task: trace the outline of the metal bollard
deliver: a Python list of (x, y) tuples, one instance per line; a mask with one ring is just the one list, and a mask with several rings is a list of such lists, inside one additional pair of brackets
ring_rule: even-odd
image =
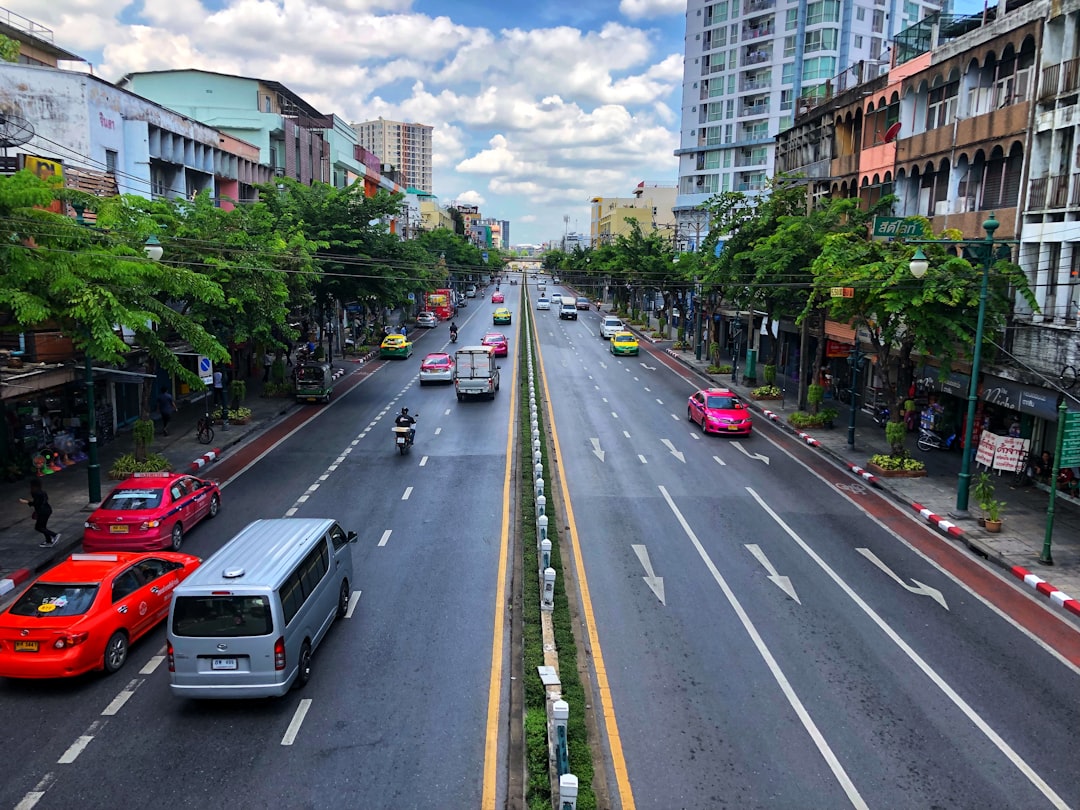
[(534, 476), (536, 480), (542, 479), (543, 475), (543, 464), (539, 462), (534, 465)]
[(545, 496), (541, 495), (536, 497), (536, 507), (538, 516), (544, 516), (546, 513), (546, 500)]
[(559, 781), (559, 810), (576, 810), (577, 805), (578, 787), (578, 780), (575, 775), (567, 773), (560, 776)]
[(541, 450), (541, 444), (539, 440), (534, 440), (532, 446), (533, 452), (537, 452)]
[(538, 429), (534, 427), (531, 431), (531, 439), (534, 441), (539, 441), (540, 435)]
[(544, 494), (544, 481), (542, 478), (535, 481), (535, 496), (538, 497)]
[[(551, 541), (545, 538), (541, 542), (541, 567), (545, 570), (550, 567), (551, 549)], [(546, 527), (544, 531), (546, 535)]]
[(538, 450), (533, 452), (533, 458), (534, 464), (542, 464), (542, 453)]
[(568, 760), (567, 727), (569, 712), (569, 707), (566, 701), (560, 699), (553, 701), (552, 712), (554, 731), (554, 743), (557, 772), (560, 777), (568, 772)]
[(549, 567), (543, 571), (543, 588), (541, 609), (545, 611), (553, 611), (553, 594), (556, 576), (555, 570)]
[[(542, 543), (548, 539), (548, 525), (549, 521), (548, 517), (546, 515), (537, 517), (538, 534), (540, 542)], [(549, 567), (545, 565), (544, 568)]]

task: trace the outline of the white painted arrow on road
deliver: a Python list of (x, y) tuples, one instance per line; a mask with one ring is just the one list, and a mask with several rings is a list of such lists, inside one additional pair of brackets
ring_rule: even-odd
[(733, 441), (730, 443), (742, 452), (749, 458), (761, 460), (767, 465), (769, 465), (770, 461), (768, 456), (755, 453), (751, 453), (744, 448), (740, 441)]
[(789, 577), (779, 575), (775, 568), (757, 544), (747, 544), (745, 546), (762, 565), (768, 573), (767, 579), (771, 581), (787, 594), (789, 597), (801, 605), (801, 601), (798, 597), (792, 584)]
[(590, 442), (592, 443), (593, 447), (592, 453), (597, 456), (600, 461), (603, 462), (605, 457), (605, 452), (600, 449), (600, 442), (598, 438), (590, 438)]
[(652, 367), (648, 366), (645, 362), (640, 362), (641, 367), (648, 371), (656, 370), (656, 367)]
[(668, 439), (661, 439), (662, 442), (679, 461), (685, 463), (684, 454), (680, 451), (676, 450), (672, 442)]
[(664, 591), (663, 578), (656, 576), (653, 570), (651, 562), (645, 545), (631, 545), (634, 551), (646, 572), (646, 576), (643, 579), (662, 604), (666, 605)]
[(856, 551), (860, 553), (902, 587), (912, 593), (931, 597), (947, 610), (949, 609), (941, 592), (933, 587), (924, 584), (914, 579), (910, 580), (916, 585), (912, 586), (907, 584), (870, 550), (866, 548), (857, 548)]

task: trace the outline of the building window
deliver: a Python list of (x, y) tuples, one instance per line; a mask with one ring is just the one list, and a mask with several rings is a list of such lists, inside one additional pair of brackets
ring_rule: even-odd
[(783, 57), (789, 57), (794, 56), (796, 48), (796, 36), (788, 36), (784, 38), (783, 51)]
[(786, 62), (782, 68), (782, 84), (792, 84), (794, 73), (794, 62)]
[(807, 59), (803, 61), (803, 80), (824, 79), (828, 79), (836, 75), (836, 57), (816, 57), (818, 58)]
[(268, 95), (263, 95), (263, 111), (266, 113), (272, 113), (272, 108), (271, 97)]
[(820, 50), (835, 50), (837, 41), (837, 29), (826, 28), (806, 32), (805, 36), (804, 51), (808, 53)]
[(811, 25), (829, 22), (839, 22), (840, 12), (840, 5), (838, 0), (819, 0), (819, 2), (810, 3), (807, 8), (807, 25)]
[(726, 21), (728, 18), (728, 4), (727, 0), (717, 3), (714, 7), (714, 12), (713, 16), (716, 21)]
[(854, 47), (857, 49), (861, 49), (863, 46), (863, 37), (860, 35), (855, 35), (854, 38)]
[(786, 10), (785, 29), (787, 31), (795, 30), (798, 26), (798, 8)]
[(866, 8), (864, 7), (860, 6), (856, 8), (856, 17), (857, 21), (861, 22), (865, 21), (866, 13)]
[(793, 109), (793, 95), (794, 91), (791, 89), (785, 89), (781, 91), (780, 102), (780, 111), (789, 110)]
[(959, 82), (957, 81), (931, 90), (928, 97), (928, 105), (926, 123), (926, 129), (929, 130), (948, 125), (954, 120)]
[(115, 175), (117, 168), (117, 163), (118, 153), (114, 150), (105, 149), (105, 169), (106, 173)]
[(884, 11), (880, 10), (874, 10), (872, 21), (872, 29), (873, 33), (882, 33), (884, 25)]

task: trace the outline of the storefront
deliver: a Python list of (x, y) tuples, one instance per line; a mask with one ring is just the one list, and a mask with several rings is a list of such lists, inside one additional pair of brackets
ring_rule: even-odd
[(1033, 452), (1038, 453), (1045, 449), (1053, 452), (1057, 421), (1059, 394), (1051, 390), (992, 375), (986, 375), (983, 380), (979, 404), (985, 403), (986, 410), (991, 419), (991, 428), (995, 433), (1006, 434), (1013, 422), (1018, 422), (1020, 436), (1032, 439), (1031, 447)]

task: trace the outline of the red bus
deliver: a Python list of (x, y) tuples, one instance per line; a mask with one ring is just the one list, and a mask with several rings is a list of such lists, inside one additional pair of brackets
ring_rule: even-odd
[(452, 302), (452, 295), (450, 289), (438, 289), (426, 294), (425, 301), (425, 310), (434, 312), (440, 320), (448, 320), (454, 317), (456, 310)]

